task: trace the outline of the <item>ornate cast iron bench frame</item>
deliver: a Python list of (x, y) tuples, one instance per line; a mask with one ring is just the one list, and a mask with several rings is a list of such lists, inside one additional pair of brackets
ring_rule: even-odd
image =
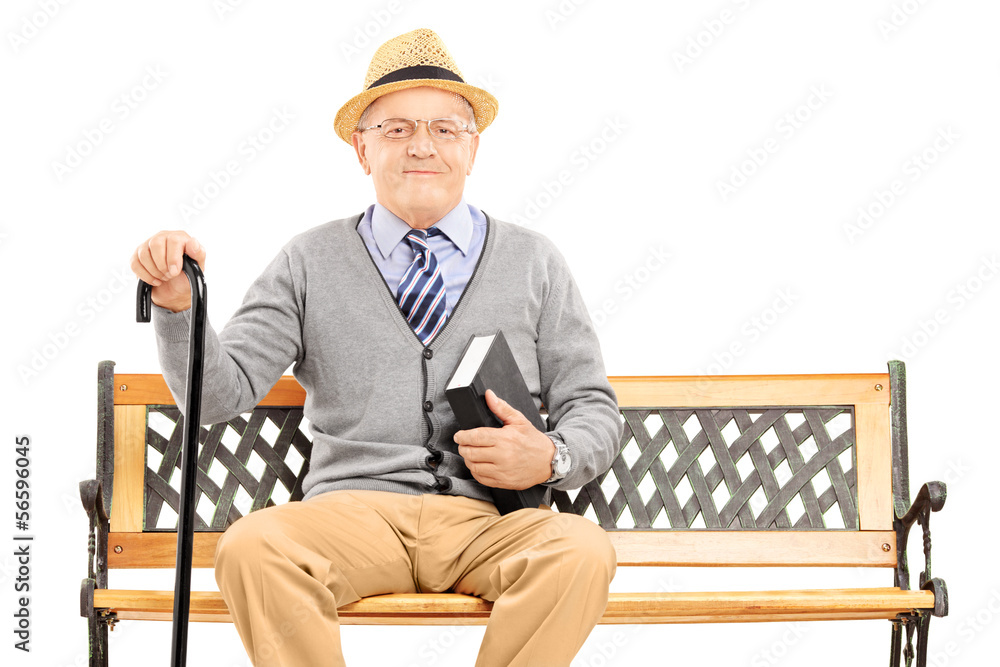
[[(877, 619), (891, 620), (891, 664), (925, 664), (930, 616), (948, 614), (947, 590), (943, 580), (931, 577), (929, 516), (944, 505), (947, 489), (940, 481), (924, 484), (911, 505), (909, 492), (904, 364), (890, 360), (886, 374), (641, 377), (612, 377), (625, 426), (620, 453), (607, 473), (575, 492), (552, 494), (556, 510), (587, 515), (609, 531), (621, 566), (814, 566), (894, 568), (893, 586), (884, 588), (694, 593), (612, 593), (601, 624), (620, 624)], [(182, 419), (160, 375), (114, 375), (114, 362), (104, 361), (98, 369), (97, 479), (80, 483), (82, 501), (90, 519), (88, 574), (81, 588), (81, 614), (88, 619), (92, 666), (107, 665), (108, 629), (121, 620), (170, 620), (173, 592), (108, 589), (108, 568), (174, 568)], [(223, 530), (246, 511), (300, 498), (311, 446), (302, 417), (303, 390), (292, 377), (283, 377), (252, 413), (200, 430), (198, 530), (194, 543), (194, 567), (212, 567), (215, 545)], [(478, 598), (455, 594), (375, 596), (338, 609), (343, 624), (484, 625), (493, 605)], [(218, 592), (192, 592), (190, 620), (230, 622), (225, 603)], [(914, 522), (922, 526), (925, 563), (917, 588), (911, 591), (905, 544)]]

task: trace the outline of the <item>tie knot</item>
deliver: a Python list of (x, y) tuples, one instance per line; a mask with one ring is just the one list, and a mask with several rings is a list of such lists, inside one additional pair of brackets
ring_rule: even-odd
[(431, 227), (426, 230), (418, 229), (412, 229), (408, 232), (408, 236), (419, 236), (425, 238), (428, 236), (434, 236), (444, 234), (439, 228), (435, 227)]
[(427, 239), (430, 236), (438, 236), (444, 234), (441, 230), (435, 227), (432, 227), (427, 230), (412, 229), (408, 232), (406, 237), (411, 246), (416, 250), (418, 246), (424, 248), (428, 248)]

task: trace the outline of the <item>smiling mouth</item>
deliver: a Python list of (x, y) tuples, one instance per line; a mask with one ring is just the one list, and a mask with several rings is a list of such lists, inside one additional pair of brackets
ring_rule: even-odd
[(438, 172), (429, 171), (415, 170), (407, 170), (409, 171), (404, 171), (404, 173), (413, 174), (437, 174), (441, 172)]

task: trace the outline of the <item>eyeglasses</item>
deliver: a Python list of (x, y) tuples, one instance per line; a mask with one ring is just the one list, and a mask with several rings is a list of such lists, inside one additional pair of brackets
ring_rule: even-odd
[(468, 125), (451, 119), (445, 118), (426, 120), (417, 120), (397, 118), (392, 118), (384, 121), (379, 125), (372, 126), (361, 130), (363, 132), (377, 128), (383, 136), (389, 139), (403, 139), (411, 137), (414, 133), (419, 122), (427, 123), (428, 131), (433, 140), (455, 141), (462, 132), (471, 132)]

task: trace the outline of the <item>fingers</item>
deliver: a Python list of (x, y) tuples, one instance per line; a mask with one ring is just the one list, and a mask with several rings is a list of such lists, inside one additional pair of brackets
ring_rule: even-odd
[(207, 256), (207, 252), (197, 239), (191, 237), (188, 243), (186, 244), (184, 252), (190, 256), (199, 266), (204, 272), (205, 268), (205, 263)]
[(499, 488), (527, 488), (528, 485), (517, 486), (519, 478), (515, 471), (515, 476), (511, 476), (512, 466), (509, 462), (493, 460), (492, 456), (493, 452), (483, 448), (459, 446), (459, 452), (463, 459), (465, 464), (475, 479), (484, 485)]
[(198, 263), (204, 271), (204, 261), (207, 253), (197, 240), (185, 233), (181, 235), (169, 234), (166, 238), (166, 250), (165, 254), (166, 272), (166, 277), (170, 279), (181, 275), (183, 267), (183, 256), (186, 254)]
[(138, 246), (132, 255), (131, 268), (138, 278), (153, 286), (152, 299), (154, 304), (177, 312), (190, 308), (190, 288), (189, 281), (183, 270), (183, 256), (187, 254), (205, 270), (206, 251), (199, 242), (184, 231), (161, 231)]
[(466, 445), (458, 445), (458, 453), (463, 459), (468, 464), (475, 462), (479, 454), (474, 446)]
[(495, 472), (498, 463), (493, 459), (494, 452), (489, 451), (482, 448), (459, 445), (459, 453), (468, 468), (475, 473), (484, 474), (487, 470)]
[(148, 266), (156, 267), (152, 262), (147, 244), (143, 243), (134, 251), (130, 263), (130, 267), (134, 274), (141, 280), (155, 287), (160, 285), (161, 281), (149, 271)]
[(487, 405), (490, 409), (504, 425), (530, 423), (524, 415), (519, 411), (502, 399), (491, 389), (487, 389), (485, 395), (487, 401)]
[(459, 446), (478, 447), (488, 447), (495, 446), (501, 436), (500, 429), (489, 427), (482, 427), (478, 428), (457, 431), (453, 439)]
[(189, 235), (183, 232), (160, 232), (149, 239), (147, 243), (152, 266), (146, 266), (154, 275), (158, 274), (158, 278), (165, 281), (179, 275), (182, 262), (183, 248)]
[(155, 287), (182, 274), (183, 255), (187, 254), (195, 260), (204, 271), (205, 266), (206, 252), (198, 241), (183, 231), (161, 231), (138, 246), (132, 257), (131, 267), (136, 276)]
[(163, 242), (164, 248), (162, 259), (162, 266), (159, 262), (158, 264), (164, 271), (164, 279), (170, 279), (174, 277), (179, 276), (182, 270), (184, 249), (187, 239), (182, 237), (180, 238), (174, 235), (169, 235), (165, 237)]

